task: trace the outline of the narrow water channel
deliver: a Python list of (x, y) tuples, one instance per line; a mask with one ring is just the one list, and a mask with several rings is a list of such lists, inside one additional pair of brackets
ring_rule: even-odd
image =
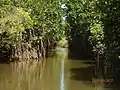
[(93, 72), (93, 65), (92, 65), (90, 60), (76, 60), (68, 59), (68, 52), (66, 49), (62, 48), (57, 48), (57, 51), (55, 56), (53, 57), (49, 57), (46, 61), (45, 59), (44, 65), (41, 65), (41, 62), (33, 61), (35, 62), (25, 63), (17, 63), (11, 64), (0, 64), (0, 90), (120, 90), (110, 87), (105, 87), (105, 84), (101, 83), (102, 84), (97, 84), (92, 82)]

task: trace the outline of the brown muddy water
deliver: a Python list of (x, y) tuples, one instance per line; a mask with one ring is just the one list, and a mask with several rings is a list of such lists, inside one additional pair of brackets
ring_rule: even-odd
[(6, 64), (0, 64), (0, 90), (120, 90), (120, 88), (118, 88), (118, 85), (114, 85), (114, 86), (108, 83), (107, 85), (104, 83), (94, 83), (96, 82), (92, 81), (93, 75), (93, 65), (90, 63), (93, 61), (89, 60), (76, 60), (68, 59), (68, 52), (66, 49), (62, 48), (57, 48), (56, 55), (48, 58), (42, 62), (38, 61), (25, 62)]

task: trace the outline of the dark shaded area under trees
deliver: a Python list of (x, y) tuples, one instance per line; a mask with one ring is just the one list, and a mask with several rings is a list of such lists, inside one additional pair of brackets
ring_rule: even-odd
[[(70, 0), (65, 2), (66, 4), (67, 9), (65, 11), (67, 15), (66, 19), (68, 27), (69, 27), (67, 32), (69, 44), (70, 54), (71, 57), (75, 59), (92, 59), (96, 61), (95, 68), (95, 72), (98, 73), (102, 73), (102, 77), (101, 75), (97, 75), (97, 77), (109, 78), (107, 75), (109, 71), (112, 72), (112, 79), (114, 76), (114, 78), (116, 82), (119, 81), (120, 69), (120, 63), (119, 56), (120, 50), (119, 46), (120, 42), (119, 36), (120, 28), (120, 14), (119, 7), (120, 1), (118, 0), (107, 0), (109, 1), (104, 0), (100, 1), (101, 0), (83, 0), (85, 1), (76, 0), (74, 1)], [(78, 57), (78, 58), (75, 57), (79, 56)]]

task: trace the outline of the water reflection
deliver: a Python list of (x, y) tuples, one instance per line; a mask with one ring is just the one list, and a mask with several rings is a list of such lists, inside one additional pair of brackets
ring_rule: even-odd
[(64, 65), (65, 55), (61, 57), (61, 67), (60, 80), (60, 90), (64, 90)]
[(119, 90), (118, 85), (114, 85), (102, 83), (93, 83), (92, 80), (93, 75), (94, 77), (93, 70), (93, 65), (94, 63), (90, 60), (76, 60), (68, 59), (67, 54), (68, 54), (67, 49), (63, 49), (61, 50), (57, 48), (56, 50), (57, 50), (56, 54), (54, 57), (50, 57), (46, 60), (43, 61), (45, 62), (40, 62), (36, 61), (26, 62), (7, 64), (0, 64), (0, 90)]
[(43, 62), (33, 61), (31, 62), (25, 62), (17, 63), (5, 64), (1, 64), (0, 67), (0, 90), (35, 90), (33, 89), (37, 90), (41, 89), (38, 86), (40, 85), (38, 84), (41, 79), (42, 75), (41, 71), (43, 70), (43, 67), (40, 66), (42, 66), (41, 63)]

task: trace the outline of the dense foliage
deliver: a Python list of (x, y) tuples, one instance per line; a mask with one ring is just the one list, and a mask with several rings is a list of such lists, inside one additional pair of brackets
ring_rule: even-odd
[(12, 60), (17, 59), (15, 60), (32, 59), (39, 59), (46, 56), (46, 51), (47, 51), (49, 47), (54, 47), (55, 40), (56, 41), (60, 39), (64, 36), (64, 30), (62, 18), (62, 14), (61, 5), (59, 4), (59, 0), (53, 0), (55, 1), (49, 0), (50, 1), (42, 0), (41, 1), (35, 0), (1, 0), (0, 5), (0, 51), (1, 57), (2, 59), (6, 57)]
[[(93, 52), (92, 56), (94, 56), (94, 60), (98, 61), (97, 66), (98, 70), (101, 66), (102, 69), (104, 69), (106, 65), (110, 64), (114, 66), (114, 69), (119, 68), (119, 54), (120, 50), (119, 46), (120, 42), (119, 38), (120, 34), (119, 32), (120, 26), (119, 27), (120, 21), (120, 14), (119, 7), (120, 1), (118, 0), (66, 0), (64, 2), (67, 8), (65, 12), (66, 14), (66, 19), (68, 27), (68, 33), (67, 33), (71, 51), (75, 53), (76, 52), (80, 53), (77, 55), (81, 55), (81, 53), (83, 57), (82, 57), (80, 58), (84, 59), (83, 56), (84, 57), (89, 56), (90, 52), (88, 51), (87, 50), (92, 47), (92, 52)], [(77, 52), (78, 48), (80, 48), (79, 51), (78, 50)], [(87, 54), (89, 55), (86, 55)]]

